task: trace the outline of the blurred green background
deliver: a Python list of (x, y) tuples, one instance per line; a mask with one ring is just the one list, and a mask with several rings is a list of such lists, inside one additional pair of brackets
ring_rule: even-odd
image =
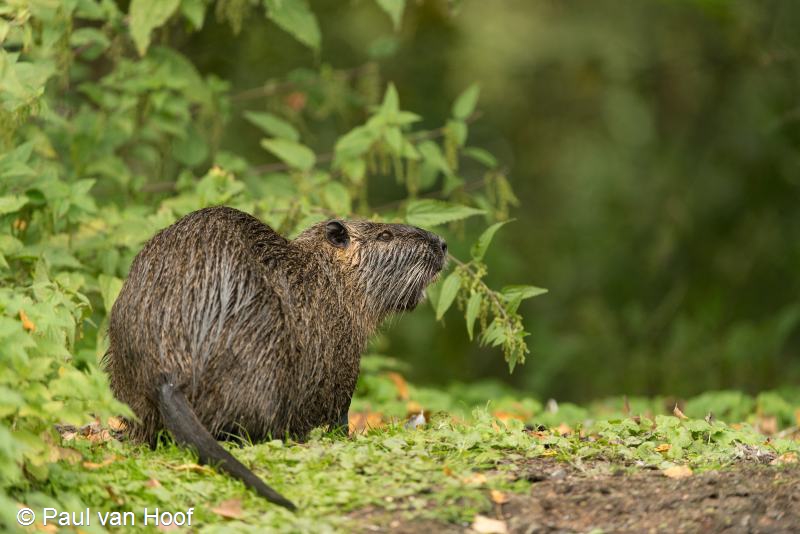
[[(505, 364), (491, 351), (467, 342), (460, 316), (451, 313), (443, 333), (427, 308), (405, 317), (388, 330), (390, 354), (410, 363), (409, 379), (429, 384), (496, 377), (534, 395), (579, 401), (607, 394), (693, 394), (707, 389), (736, 388), (751, 392), (800, 382), (800, 303), (800, 150), (800, 31), (800, 3), (789, 1), (607, 1), (543, 2), (496, 0), (489, 2), (421, 2), (408, 4), (401, 32), (393, 37), (390, 20), (371, 2), (312, 2), (322, 28), (323, 44), (319, 58), (259, 16), (244, 21), (240, 37), (234, 40), (229, 25), (212, 20), (180, 48), (203, 71), (232, 81), (234, 94), (284, 75), (299, 65), (345, 67), (378, 60), (382, 77), (397, 83), (403, 108), (420, 113), (434, 126), (445, 118), (451, 100), (473, 80), (481, 84), (480, 119), (471, 126), (471, 143), (491, 149), (507, 166), (521, 205), (511, 214), (518, 219), (499, 234), (489, 259), (491, 281), (534, 283), (550, 289), (549, 295), (523, 303), (532, 355), (509, 377)], [(265, 158), (255, 128), (235, 117), (222, 136), (222, 146), (235, 146), (256, 162)], [(233, 104), (242, 109), (270, 109), (270, 97), (246, 96)], [(397, 190), (370, 191), (377, 201), (399, 198)], [(312, 134), (323, 145), (327, 134), (323, 120)], [(331, 114), (331, 136), (341, 118)]]
[[(428, 305), (391, 322), (372, 349), (409, 363), (403, 372), (412, 383), (431, 386), (488, 379), (506, 382), (530, 396), (580, 402), (612, 394), (689, 396), (712, 389), (737, 389), (751, 393), (800, 383), (800, 209), (800, 31), (800, 3), (790, 1), (656, 0), (590, 0), (566, 2), (517, 0), (408, 2), (397, 30), (375, 0), (310, 2), (321, 29), (321, 49), (317, 53), (265, 17), (259, 1), (221, 0), (212, 4), (185, 1), (209, 12), (199, 32), (176, 17), (153, 41), (176, 48), (197, 68), (214, 91), (231, 93), (217, 108), (196, 106), (183, 141), (171, 147), (146, 128), (127, 134), (134, 178), (98, 182), (91, 192), (101, 204), (156, 205), (195, 179), (181, 165), (203, 174), (214, 161), (234, 173), (253, 192), (268, 191), (276, 161), (260, 144), (264, 134), (244, 117), (247, 111), (273, 111), (291, 122), (323, 162), (339, 136), (365, 120), (364, 104), (379, 102), (389, 81), (398, 88), (401, 108), (423, 116), (422, 129), (437, 129), (449, 119), (452, 101), (474, 82), (481, 86), (478, 114), (469, 126), (469, 145), (487, 148), (503, 165), (520, 203), (509, 212), (517, 220), (500, 230), (487, 256), (489, 285), (532, 284), (550, 289), (547, 295), (522, 302), (531, 355), (511, 376), (498, 352), (468, 341), (462, 313), (449, 311), (443, 329)], [(475, 219), (442, 228), (456, 257), (464, 259), (486, 221)], [(370, 209), (398, 205), (409, 193), (387, 173), (368, 189)], [(128, 83), (144, 96), (148, 88), (144, 62), (121, 66), (109, 85)], [(108, 64), (102, 59), (73, 66), (75, 80), (101, 78)], [(170, 127), (168, 101), (156, 94), (146, 111), (160, 127)], [(92, 107), (84, 104), (79, 130), (63, 129), (76, 151), (82, 146), (80, 127), (92, 131)], [(466, 179), (465, 191), (481, 180), (482, 169), (465, 164), (458, 172)], [(63, 85), (65, 107), (84, 89)], [(159, 164), (136, 166), (148, 157)]]

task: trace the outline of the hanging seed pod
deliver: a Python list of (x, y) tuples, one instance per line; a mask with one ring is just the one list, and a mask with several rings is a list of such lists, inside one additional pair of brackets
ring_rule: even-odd
[(378, 163), (376, 151), (375, 147), (371, 147), (367, 152), (367, 157), (366, 161), (367, 165), (367, 171), (368, 175), (373, 175), (377, 174)]
[(390, 173), (390, 165), (389, 156), (384, 143), (380, 141), (377, 145), (377, 148), (379, 167), (381, 175), (385, 176)]
[(419, 182), (420, 178), (419, 171), (419, 165), (418, 160), (409, 159), (406, 163), (406, 187), (410, 197), (415, 199), (419, 189)]
[(405, 182), (405, 178), (402, 160), (399, 156), (393, 154), (391, 158), (393, 170), (397, 184), (402, 184)]
[(450, 127), (444, 129), (444, 143), (445, 158), (449, 167), (454, 173), (458, 171), (458, 141), (454, 133)]
[(381, 77), (378, 63), (374, 62), (369, 62), (360, 68), (356, 79), (355, 90), (361, 97), (366, 108), (379, 104), (381, 96)]

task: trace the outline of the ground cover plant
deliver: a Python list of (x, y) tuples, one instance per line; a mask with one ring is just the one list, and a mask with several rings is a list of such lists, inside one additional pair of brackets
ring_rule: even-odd
[[(406, 379), (414, 370), (391, 358), (389, 336), (377, 336), (364, 360), (348, 437), (319, 430), (305, 443), (273, 441), (235, 450), (237, 456), (302, 508), (298, 515), (264, 505), (238, 483), (197, 464), (193, 454), (167, 444), (153, 450), (124, 441), (119, 416), (131, 413), (112, 397), (99, 363), (106, 348), (107, 316), (134, 255), (151, 235), (192, 210), (223, 203), (253, 213), (287, 236), (325, 217), (364, 217), (424, 226), (446, 235), (453, 251), (450, 270), (430, 292), (427, 322), (446, 321), (448, 330), (489, 349), (512, 372), (526, 361), (530, 328), (520, 312), (523, 302), (546, 292), (529, 279), (498, 280), (489, 274), (491, 259), (502, 251), (495, 239), (519, 224), (513, 217), (522, 211), (503, 160), (472, 141), (473, 127), (481, 122), (480, 83), (464, 83), (451, 103), (427, 116), (405, 106), (405, 90), (382, 73), (378, 59), (390, 53), (407, 7), (405, 2), (377, 0), (373, 6), (387, 24), (387, 35), (375, 39), (368, 62), (345, 66), (320, 60), (324, 36), (312, 4), (303, 0), (248, 1), (162, 0), (10, 0), (0, 5), (0, 488), (0, 524), (14, 529), (19, 508), (133, 512), (140, 527), (145, 506), (175, 512), (195, 507), (194, 527), (212, 531), (316, 531), (458, 529), (471, 525), (477, 531), (516, 529), (559, 513), (528, 517), (541, 502), (525, 501), (543, 483), (556, 494), (569, 484), (597, 475), (600, 488), (613, 488), (615, 472), (644, 485), (682, 484), (663, 491), (689, 490), (709, 472), (736, 473), (734, 482), (774, 488), (776, 497), (797, 478), (800, 393), (795, 388), (752, 394), (722, 390), (684, 398), (616, 397), (579, 405), (538, 398), (492, 381), (418, 387)], [(193, 36), (210, 24), (234, 41), (255, 16), (315, 57), (315, 68), (287, 68), (286, 75), (234, 94), (229, 80), (201, 72), (187, 57)], [(798, 318), (791, 307), (777, 323), (742, 333), (745, 343), (782, 344)], [(245, 124), (262, 152), (256, 157), (224, 139)], [(564, 529), (612, 528), (620, 518), (608, 517), (605, 524), (573, 523)], [(771, 520), (780, 526), (794, 520), (780, 501)], [(89, 533), (107, 528), (95, 521), (78, 529)]]
[[(52, 468), (45, 492), (29, 493), (26, 505), (133, 512), (138, 525), (142, 525), (144, 508), (181, 511), (194, 507), (193, 527), (213, 531), (258, 531), (267, 527), (276, 531), (462, 530), (470, 526), (482, 533), (527, 528), (536, 523), (615, 530), (626, 521), (641, 528), (645, 517), (631, 523), (642, 511), (634, 496), (609, 518), (601, 519), (591, 504), (571, 515), (578, 523), (562, 523), (567, 507), (553, 498), (554, 509), (530, 518), (531, 510), (547, 495), (547, 485), (572, 483), (577, 489), (595, 483), (587, 499), (627, 493), (625, 478), (638, 483), (644, 476), (640, 499), (651, 504), (645, 515), (658, 519), (654, 526), (676, 525), (674, 514), (655, 497), (661, 484), (669, 506), (681, 495), (691, 495), (692, 502), (685, 504), (692, 526), (708, 509), (697, 510), (696, 497), (707, 497), (709, 477), (733, 475), (728, 487), (714, 488), (720, 495), (719, 526), (752, 513), (754, 525), (763, 513), (724, 505), (725, 492), (756, 493), (747, 483), (758, 480), (762, 499), (774, 495), (789, 501), (771, 505), (779, 515), (775, 526), (789, 526), (798, 519), (791, 489), (800, 479), (797, 463), (800, 446), (797, 416), (797, 390), (766, 394), (753, 398), (730, 392), (714, 392), (670, 406), (667, 399), (606, 399), (588, 407), (544, 405), (493, 383), (441, 391), (415, 387), (373, 357), (368, 363), (351, 416), (351, 437), (317, 431), (306, 443), (272, 442), (236, 449), (236, 454), (300, 506), (297, 514), (266, 505), (237, 482), (197, 464), (193, 455), (169, 445), (154, 451), (114, 440), (112, 428), (96, 425), (62, 434), (61, 459)], [(712, 408), (739, 418), (729, 424), (714, 417)], [(681, 406), (694, 414), (706, 413), (698, 418), (682, 414)], [(60, 502), (52, 496), (69, 495), (72, 500)]]

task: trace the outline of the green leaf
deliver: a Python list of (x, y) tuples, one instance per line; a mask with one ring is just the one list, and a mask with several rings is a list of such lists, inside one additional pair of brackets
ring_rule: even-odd
[(130, 25), (130, 31), (138, 52), (142, 57), (146, 52), (150, 43), (151, 31), (161, 26), (173, 15), (179, 6), (180, 0), (132, 0), (129, 7)]
[(96, 45), (103, 49), (107, 48), (110, 45), (110, 41), (106, 35), (100, 30), (96, 28), (84, 27), (73, 31), (70, 35), (69, 42), (72, 47), (81, 47), (85, 46)]
[(471, 249), (471, 254), (474, 259), (481, 260), (484, 256), (497, 230), (507, 223), (511, 222), (511, 219), (493, 224), (487, 228), (473, 245)]
[(394, 119), (395, 124), (400, 125), (405, 125), (414, 123), (422, 120), (422, 117), (415, 113), (407, 111), (399, 111)]
[(314, 14), (310, 9), (306, 0), (264, 0), (267, 16), (277, 25), (292, 35), (300, 42), (316, 51), (320, 49), (321, 35), (317, 20)]
[(522, 300), (534, 297), (548, 292), (548, 290), (546, 289), (528, 285), (511, 285), (503, 288), (501, 292), (506, 299), (510, 301), (516, 299)]
[(7, 234), (0, 234), (0, 268), (7, 269), (9, 268), (9, 264), (7, 263), (6, 256), (13, 256), (23, 249), (23, 243), (12, 236)]
[(322, 193), (324, 199), (328, 207), (336, 214), (342, 216), (347, 216), (352, 212), (350, 194), (346, 187), (341, 183), (336, 181), (329, 181), (325, 186)]
[(467, 206), (429, 199), (410, 202), (406, 210), (406, 220), (409, 224), (426, 227), (434, 226), (466, 218), (472, 216), (486, 214), (485, 210), (474, 208)]
[(418, 150), (428, 164), (446, 175), (451, 175), (452, 171), (446, 159), (442, 153), (440, 148), (434, 141), (424, 141), (417, 146)]
[(306, 146), (296, 142), (284, 139), (261, 139), (261, 145), (291, 167), (301, 170), (309, 170), (315, 165), (315, 154)]
[(176, 160), (185, 165), (190, 166), (194, 166), (199, 164), (207, 158), (209, 153), (206, 141), (195, 126), (194, 123), (190, 123), (186, 129), (185, 136), (175, 141), (172, 148), (172, 153)]
[(481, 338), (481, 343), (485, 345), (496, 346), (503, 344), (507, 338), (507, 333), (501, 321), (496, 317), (482, 333)]
[(402, 156), (405, 145), (403, 137), (399, 127), (389, 127), (384, 133), (384, 139), (392, 153), (397, 156)]
[(123, 284), (122, 280), (116, 277), (115, 277), (102, 274), (98, 276), (98, 282), (100, 287), (100, 291), (106, 312), (109, 314), (114, 302), (118, 296)]
[(400, 27), (402, 20), (403, 13), (405, 8), (406, 0), (376, 0), (376, 3), (390, 16), (395, 31), (397, 31)]
[(453, 303), (460, 287), (461, 283), (461, 278), (458, 272), (454, 271), (444, 280), (437, 304), (436, 315), (436, 319), (440, 320)]
[(468, 134), (468, 128), (466, 123), (462, 120), (449, 120), (446, 125), (446, 128), (455, 140), (459, 146), (463, 146), (465, 144)]
[(389, 83), (387, 87), (381, 107), (380, 113), (387, 117), (394, 117), (399, 111), (399, 96), (396, 88), (393, 83)]
[(206, 6), (204, 0), (181, 0), (180, 11), (190, 22), (195, 29), (198, 30), (202, 28), (204, 21)]
[(245, 111), (243, 114), (245, 119), (262, 130), (266, 133), (278, 138), (286, 139), (292, 141), (299, 141), (300, 135), (293, 125), (271, 113), (251, 111)]
[(388, 58), (394, 55), (397, 51), (400, 45), (400, 41), (396, 35), (384, 35), (375, 39), (369, 46), (367, 50), (368, 56), (372, 59), (378, 60)]
[(466, 147), (461, 151), (464, 155), (490, 168), (493, 168), (497, 166), (497, 160), (490, 152), (478, 147)]
[(473, 84), (463, 92), (461, 94), (454, 103), (452, 109), (452, 116), (457, 119), (466, 120), (474, 111), (481, 90), (477, 84)]
[(17, 211), (28, 203), (28, 198), (23, 195), (8, 195), (0, 197), (0, 215), (16, 212)]
[(0, 104), (8, 111), (14, 111), (29, 105), (44, 94), (44, 86), (48, 79), (56, 73), (55, 62), (46, 60), (41, 60), (35, 63), (29, 61), (17, 62), (19, 53), (0, 56), (5, 64), (1, 66), (3, 76), (0, 80)]
[(362, 155), (370, 149), (374, 142), (378, 139), (379, 133), (376, 129), (371, 128), (367, 125), (362, 125), (354, 128), (346, 134), (340, 137), (337, 141), (334, 148), (335, 158), (336, 162), (341, 162), (353, 159)]
[(480, 311), (482, 302), (482, 296), (480, 292), (473, 291), (468, 302), (465, 317), (467, 330), (470, 341), (473, 339), (474, 324)]

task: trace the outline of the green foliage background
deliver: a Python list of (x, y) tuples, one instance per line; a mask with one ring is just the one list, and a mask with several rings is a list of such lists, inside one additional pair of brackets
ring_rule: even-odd
[[(446, 225), (463, 235), (466, 219), (482, 217), (485, 229), (440, 286), (431, 291), (431, 302), (438, 320), (457, 302), (464, 308), (469, 338), (477, 337), (481, 345), (500, 347), (510, 370), (528, 353), (519, 304), (545, 290), (516, 284), (494, 291), (482, 280), (487, 272), (484, 257), (496, 232), (508, 221), (508, 206), (517, 202), (504, 172), (489, 151), (467, 145), (469, 124), (474, 118), (480, 87), (471, 84), (453, 101), (444, 124), (427, 130), (419, 126), (422, 117), (401, 107), (397, 87), (382, 81), (375, 61), (341, 72), (322, 62), (318, 19), (304, 0), (224, 1), (212, 5), (215, 16), (232, 40), (255, 14), (312, 51), (317, 69), (293, 69), (281, 82), (267, 81), (254, 90), (235, 93), (230, 82), (216, 74), (202, 72), (182, 50), (191, 48), (187, 40), (200, 31), (212, 6), (200, 0), (133, 0), (128, 6), (109, 1), (16, 1), (0, 5), (0, 117), (2, 121), (0, 165), (0, 274), (4, 283), (0, 297), (3, 376), (0, 382), (0, 482), (4, 488), (48, 478), (48, 464), (58, 458), (55, 423), (77, 424), (129, 410), (113, 400), (98, 364), (106, 348), (107, 316), (132, 260), (147, 238), (179, 217), (204, 206), (226, 204), (254, 213), (289, 237), (322, 218), (359, 216), (431, 227)], [(260, 141), (259, 165), (237, 148), (231, 117), (241, 117), (256, 128), (242, 133)], [(378, 2), (378, 7), (398, 25), (404, 2)], [(393, 187), (396, 201), (378, 207), (370, 190)], [(479, 175), (481, 191), (467, 189), (467, 176)], [(264, 101), (236, 107), (235, 102), (250, 94)]]
[[(800, 5), (784, 1), (730, 2), (711, 0), (546, 3), (521, 0), (452, 2), (256, 0), (6, 0), (0, 3), (0, 402), (0, 481), (4, 487), (46, 477), (54, 422), (84, 423), (88, 412), (103, 417), (126, 410), (113, 401), (97, 363), (105, 348), (106, 316), (135, 253), (153, 233), (191, 210), (221, 202), (253, 212), (288, 236), (326, 216), (362, 216), (429, 226), (449, 238), (454, 269), (431, 293), (431, 305), (397, 320), (371, 347), (407, 363), (405, 374), (415, 383), (441, 385), (495, 377), (534, 397), (585, 400), (604, 395), (689, 395), (721, 387), (756, 392), (798, 382), (800, 225), (797, 96)], [(530, 348), (533, 358), (509, 376)], [(547, 297), (527, 300), (543, 292), (530, 281), (550, 288)]]

